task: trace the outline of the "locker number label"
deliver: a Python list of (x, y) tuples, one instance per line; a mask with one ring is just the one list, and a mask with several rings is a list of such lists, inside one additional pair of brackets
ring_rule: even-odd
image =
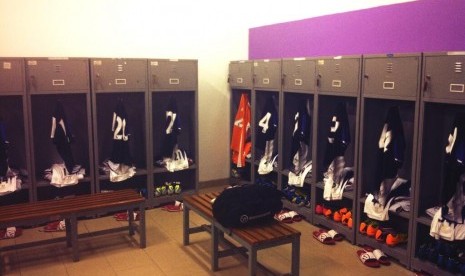
[(395, 82), (383, 82), (383, 89), (392, 90), (396, 89), (395, 88)]
[(450, 84), (450, 92), (457, 93), (464, 93), (464, 84)]
[(340, 80), (332, 80), (332, 86), (335, 87), (339, 87), (340, 89), (342, 81)]

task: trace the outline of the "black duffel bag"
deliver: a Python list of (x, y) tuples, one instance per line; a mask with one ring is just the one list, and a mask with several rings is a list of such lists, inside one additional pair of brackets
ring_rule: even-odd
[(215, 200), (212, 206), (213, 215), (216, 220), (225, 227), (240, 227), (255, 224), (263, 223), (267, 221), (272, 220), (275, 214), (281, 211), (283, 205), (281, 200), (283, 193), (275, 188), (266, 186), (249, 184), (232, 187), (224, 190)]

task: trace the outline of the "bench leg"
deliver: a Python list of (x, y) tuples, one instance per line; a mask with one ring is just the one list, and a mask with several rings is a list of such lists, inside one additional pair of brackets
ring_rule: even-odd
[(78, 242), (77, 223), (77, 218), (74, 214), (70, 219), (70, 225), (69, 225), (71, 232), (70, 231), (71, 236), (71, 240), (73, 255), (73, 261), (75, 262), (79, 261), (79, 253)]
[(189, 245), (189, 211), (190, 211), (188, 207), (184, 204), (183, 209), (183, 244), (184, 246)]
[(292, 263), (291, 274), (294, 276), (299, 276), (299, 272), (300, 254), (300, 237), (295, 237), (292, 242), (292, 258), (291, 256)]
[(133, 224), (134, 220), (134, 210), (132, 209), (128, 209), (128, 217), (129, 231), (129, 235), (132, 236), (134, 235), (134, 228)]
[(257, 255), (257, 250), (256, 248), (252, 246), (249, 250), (248, 258), (249, 274), (250, 276), (254, 276), (256, 273)]
[(66, 238), (66, 240), (67, 247), (72, 247), (72, 243), (71, 238), (72, 240), (71, 233), (71, 223), (69, 218), (66, 218), (65, 221)]
[(212, 252), (211, 255), (211, 270), (213, 271), (217, 271), (218, 269), (219, 251), (218, 247), (219, 243), (219, 230), (212, 222), (211, 229), (211, 240), (212, 238), (211, 245)]
[(139, 209), (140, 211), (139, 217), (140, 216), (139, 226), (140, 244), (140, 248), (145, 248), (146, 246), (146, 225), (145, 210), (145, 206), (142, 204)]

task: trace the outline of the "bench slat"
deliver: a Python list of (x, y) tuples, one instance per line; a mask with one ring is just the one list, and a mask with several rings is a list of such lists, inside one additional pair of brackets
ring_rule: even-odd
[(51, 200), (20, 204), (12, 206), (6, 206), (6, 208), (0, 208), (0, 223), (5, 223), (28, 219), (42, 218), (45, 216), (56, 216), (65, 215), (77, 212), (85, 212), (108, 207), (113, 207), (122, 205), (142, 203), (146, 199), (131, 190), (121, 190), (116, 192), (94, 194), (82, 195), (70, 198)]
[[(254, 244), (271, 241), (298, 235), (300, 236), (300, 232), (284, 224), (277, 221), (272, 221), (267, 224), (253, 226), (249, 226), (241, 228), (231, 228), (230, 231), (247, 242), (247, 243)], [(210, 193), (186, 196), (183, 200), (213, 219), (211, 199), (216, 197), (221, 193), (217, 192), (215, 193)]]

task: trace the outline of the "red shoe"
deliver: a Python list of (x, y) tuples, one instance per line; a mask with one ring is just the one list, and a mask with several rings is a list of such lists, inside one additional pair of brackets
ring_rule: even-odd
[[(128, 221), (128, 213), (120, 213), (121, 215), (117, 217), (116, 218), (117, 221)], [(140, 219), (139, 217), (139, 213), (137, 212), (133, 212), (134, 217), (134, 221), (138, 221)]]
[(59, 220), (61, 221), (57, 221), (49, 223), (45, 226), (44, 225), (43, 231), (46, 232), (58, 232), (66, 230), (66, 225), (64, 220)]
[(324, 209), (323, 205), (317, 204), (315, 208), (315, 213), (320, 215), (323, 214), (324, 210)]

